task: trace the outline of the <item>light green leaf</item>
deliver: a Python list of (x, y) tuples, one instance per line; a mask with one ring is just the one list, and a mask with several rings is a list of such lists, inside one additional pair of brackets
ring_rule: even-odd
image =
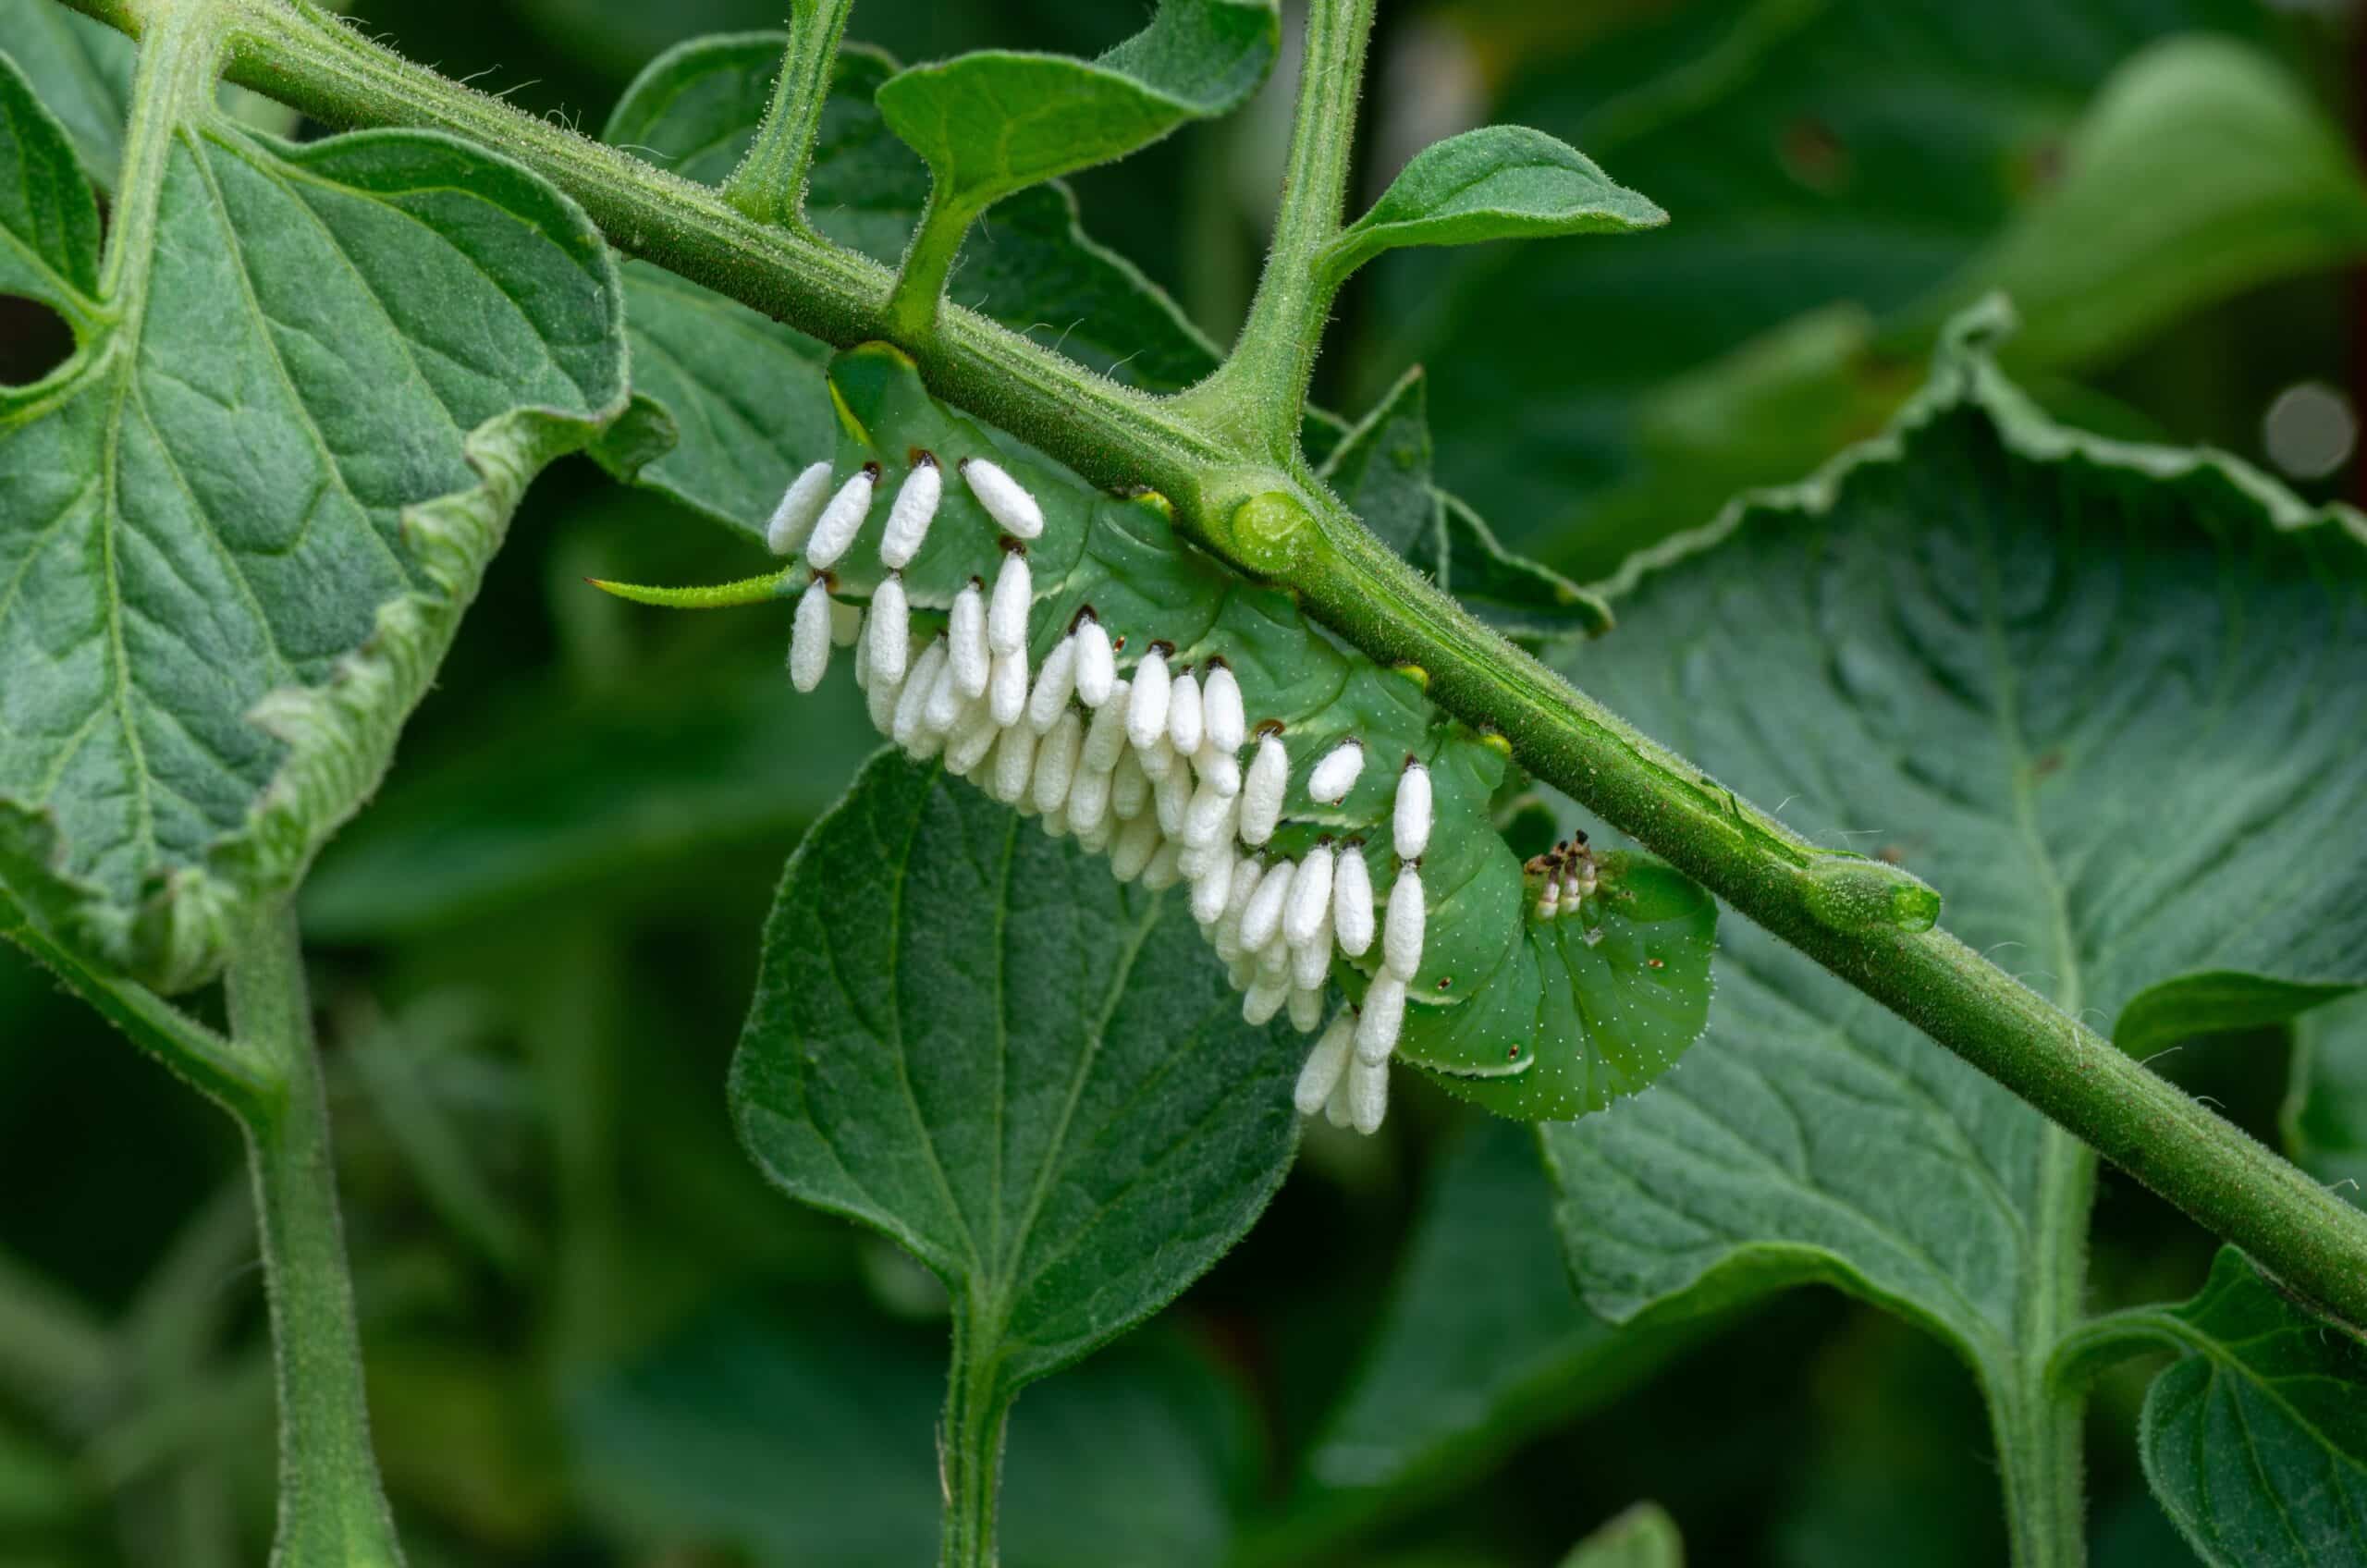
[[(2263, 998), (2367, 980), (2367, 917), (2354, 864), (2323, 851), (2367, 805), (2367, 540), (2354, 513), (2317, 515), (2258, 474), (2217, 455), (2105, 444), (2045, 422), (1970, 343), (1951, 348), (1895, 433), (1797, 489), (1740, 504), (1716, 529), (1631, 574), (1615, 598), (1625, 630), (1569, 661), (1576, 679), (1607, 703), (1821, 843), (1898, 858), (1946, 894), (1954, 930), (2107, 1032), (2163, 983), (2199, 972), (2260, 976)], [(1808, 1280), (1829, 1282), (1908, 1316), (1958, 1346), (1992, 1400), (2005, 1447), (2029, 1428), (2028, 1369), (2077, 1312), (2077, 1279), (2056, 1254), (2084, 1231), (2086, 1156), (2012, 1096), (1756, 927), (1727, 928), (1710, 1039), (1623, 1113), (1547, 1130), (1574, 1268), (1588, 1303), (1616, 1320), (1678, 1295), (1703, 1304)]]
[(889, 128), (927, 163), (933, 178), (933, 201), (943, 213), (964, 218), (1028, 186), (1125, 156), (1196, 119), (1214, 118), (1237, 107), (1264, 81), (1280, 46), (1280, 18), (1273, 0), (1163, 0), (1150, 25), (1094, 61), (1007, 51), (983, 51), (907, 68), (879, 87), (877, 103)]
[(123, 135), (130, 104), (136, 51), (129, 41), (104, 23), (70, 11), (54, 0), (0, 0), (0, 46), (37, 85), (43, 99), (70, 136), (89, 179), (103, 189), (111, 188), (121, 163)]
[[(622, 404), (625, 349), (610, 255), (577, 208), (519, 166), (444, 136), (371, 132), (294, 148), (239, 129), (211, 105), (213, 80), (182, 48), (142, 79), (132, 147), (147, 149), (116, 201), (103, 297), (76, 300), (80, 351), (56, 376), (0, 406), (0, 660), (11, 672), (0, 729), (0, 878), (32, 913), (97, 956), (169, 989), (203, 979), (249, 905), (294, 883), (320, 844), (374, 787), (527, 482), (545, 463), (589, 440)], [(6, 185), (62, 188), (74, 174), (62, 129), (22, 120)], [(55, 238), (17, 235), (62, 280), (92, 275), (87, 239), (69, 225)]]
[(2367, 1207), (2367, 992), (2303, 1013), (2297, 1023), (2288, 1095), (2282, 1120), (2287, 1150), (2296, 1161), (2355, 1202)]
[(1665, 225), (1668, 214), (1645, 198), (1614, 183), (1590, 159), (1554, 137), (1524, 126), (1490, 126), (1435, 142), (1416, 155), (1375, 204), (1326, 248), (1318, 264), (1337, 282), (1384, 251), (1404, 247), (1467, 245), (1500, 239), (1635, 231)]
[(758, 989), (732, 1075), (731, 1100), (744, 1144), (769, 1178), (791, 1196), (877, 1227), (945, 1280), (963, 1328), (955, 1376), (981, 1375), (990, 1407), (1129, 1328), (1173, 1297), (1245, 1231), (1282, 1178), (1296, 1143), (1290, 1093), (1301, 1053), (1282, 1024), (1251, 1030), (1191, 921), (1187, 900), (1123, 888), (1073, 841), (1054, 841), (978, 790), (885, 753), (797, 851), (766, 934)]
[(1647, 1502), (1632, 1506), (1580, 1543), (1563, 1562), (1562, 1568), (1683, 1568), (1685, 1559), (1682, 1539), (1674, 1521), (1657, 1504)]

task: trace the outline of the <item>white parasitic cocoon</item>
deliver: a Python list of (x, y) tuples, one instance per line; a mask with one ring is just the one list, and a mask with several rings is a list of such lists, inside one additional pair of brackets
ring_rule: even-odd
[(1073, 633), (1078, 646), (1073, 686), (1078, 698), (1089, 708), (1098, 709), (1108, 700), (1116, 680), (1114, 650), (1107, 631), (1088, 610)]
[(1141, 883), (1147, 890), (1162, 890), (1176, 884), (1182, 877), (1180, 864), (1181, 846), (1171, 840), (1164, 840), (1145, 868)]
[(1037, 810), (1049, 815), (1064, 806), (1076, 770), (1082, 741), (1082, 720), (1073, 711), (1065, 713), (1039, 746), (1031, 785), (1031, 798)]
[(1260, 976), (1287, 975), (1291, 970), (1293, 950), (1278, 930), (1271, 938), (1255, 956), (1255, 970)]
[(889, 572), (874, 591), (866, 647), (871, 675), (893, 682), (901, 682), (907, 672), (910, 652), (909, 606), (900, 574)]
[(1293, 862), (1279, 862), (1267, 871), (1243, 915), (1239, 940), (1245, 950), (1257, 951), (1266, 948), (1279, 931), (1288, 893), (1294, 884), (1296, 867)]
[(987, 619), (986, 634), (989, 651), (996, 653), (1016, 653), (1025, 646), (1033, 598), (1032, 573), (1024, 552), (1016, 549), (1006, 552), (995, 583)]
[(972, 699), (984, 693), (990, 675), (990, 658), (985, 626), (985, 602), (981, 582), (975, 577), (957, 594), (949, 617), (949, 644), (955, 681), (963, 697)]
[(1149, 802), (1151, 786), (1147, 777), (1143, 773), (1137, 757), (1129, 750), (1122, 754), (1113, 771), (1111, 807), (1117, 816), (1130, 819), (1141, 815)]
[(1294, 1104), (1302, 1116), (1312, 1116), (1320, 1110), (1343, 1078), (1349, 1059), (1355, 1015), (1344, 1010), (1331, 1020), (1309, 1052), (1294, 1091)]
[(1309, 776), (1308, 790), (1311, 798), (1324, 804), (1339, 804), (1354, 786), (1364, 764), (1364, 748), (1360, 740), (1351, 737), (1344, 740), (1318, 761)]
[(1000, 528), (1022, 540), (1034, 540), (1043, 533), (1044, 520), (1041, 508), (1033, 496), (1000, 466), (988, 459), (975, 457), (962, 459), (961, 473), (978, 502)]
[(1191, 795), (1183, 829), (1183, 839), (1188, 847), (1206, 847), (1221, 841), (1230, 843), (1238, 816), (1238, 797), (1222, 795), (1205, 778)]
[(1376, 1133), (1384, 1121), (1388, 1104), (1389, 1069), (1386, 1063), (1367, 1063), (1358, 1060), (1349, 1065), (1345, 1084), (1350, 1122), (1358, 1133), (1367, 1135)]
[(1127, 747), (1126, 714), (1132, 697), (1128, 682), (1121, 681), (1113, 689), (1109, 699), (1094, 712), (1085, 743), (1083, 765), (1092, 768), (1114, 769)]
[(1143, 874), (1143, 868), (1150, 864), (1150, 857), (1159, 852), (1159, 824), (1145, 816), (1139, 816), (1126, 824), (1125, 830), (1119, 834), (1117, 842), (1110, 846), (1110, 872), (1122, 882), (1130, 882)]
[(1039, 735), (1048, 732), (1066, 707), (1074, 691), (1079, 641), (1073, 633), (1055, 645), (1038, 670), (1027, 704), (1026, 717), (1031, 728)]
[(885, 737), (892, 732), (895, 713), (904, 689), (901, 680), (890, 680), (874, 672), (865, 685), (866, 708), (868, 717), (875, 729)]
[(949, 655), (931, 686), (922, 711), (921, 724), (924, 733), (942, 737), (950, 733), (967, 704), (967, 697), (961, 689), (953, 657), (949, 647)]
[[(1106, 852), (1120, 825), (1105, 814), (1088, 827), (1077, 829), (1080, 846), (1096, 854)], [(1071, 808), (1070, 820), (1072, 827), (1075, 827), (1074, 809), (1076, 802), (1076, 791), (1073, 788), (1070, 804)]]
[(1325, 1103), (1323, 1112), (1328, 1122), (1335, 1128), (1345, 1129), (1351, 1125), (1352, 1118), (1348, 1096), (1348, 1074), (1343, 1072)]
[(1392, 827), (1395, 851), (1402, 860), (1417, 860), (1427, 850), (1433, 822), (1433, 803), (1431, 783), (1426, 766), (1410, 758), (1402, 773), (1394, 802)]
[(1246, 859), (1237, 862), (1224, 908), (1211, 935), (1211, 941), (1220, 958), (1231, 962), (1240, 960), (1245, 951), (1241, 937), (1241, 926), (1246, 911), (1265, 876), (1265, 867)]
[[(1162, 732), (1150, 747), (1134, 751), (1146, 774), (1155, 781), (1166, 779), (1171, 774), (1184, 770), (1178, 767), (1179, 762), (1167, 737)], [(1184, 783), (1187, 796), (1191, 786), (1188, 779)]]
[(1402, 1027), (1405, 1002), (1405, 982), (1396, 975), (1385, 974), (1374, 981), (1366, 995), (1355, 1037), (1355, 1055), (1361, 1062), (1384, 1063), (1395, 1048)]
[(1559, 876), (1549, 872), (1535, 910), (1539, 918), (1552, 918), (1557, 914), (1560, 903), (1562, 880)]
[(975, 701), (963, 713), (950, 735), (945, 752), (945, 766), (949, 771), (960, 777), (970, 778), (986, 760), (1001, 731), (987, 704)]
[(1284, 910), (1282, 929), (1286, 941), (1296, 947), (1311, 943), (1329, 913), (1334, 873), (1334, 849), (1328, 841), (1311, 848), (1294, 873)]
[(767, 524), (766, 536), (767, 546), (775, 555), (791, 555), (806, 541), (822, 511), (829, 492), (832, 466), (827, 459), (808, 466), (790, 483)]
[(1242, 864), (1233, 855), (1229, 842), (1220, 846), (1195, 877), (1192, 908), (1195, 921), (1205, 926), (1213, 925), (1222, 915)]
[(1169, 703), (1168, 729), (1172, 745), (1180, 755), (1190, 757), (1199, 750), (1204, 741), (1204, 698), (1200, 681), (1187, 669), (1171, 681)]
[(882, 537), (880, 555), (884, 566), (898, 571), (909, 565), (924, 545), (942, 494), (942, 474), (935, 456), (925, 451), (919, 454), (910, 473), (897, 493)]
[(1330, 921), (1321, 922), (1306, 944), (1291, 949), (1291, 971), (1294, 986), (1303, 988), (1321, 988), (1330, 977), (1333, 947), (1333, 936)]
[(1269, 841), (1277, 827), (1288, 778), (1288, 755), (1279, 736), (1270, 732), (1259, 736), (1257, 753), (1247, 771), (1242, 792), (1241, 835), (1245, 842), (1256, 846)]
[(1024, 716), (1028, 695), (1028, 672), (1025, 650), (993, 654), (987, 692), (988, 700), (998, 724), (1006, 727), (1020, 726)]
[(1016, 804), (1026, 795), (1032, 778), (1037, 739), (1034, 731), (1024, 726), (1006, 727), (997, 745), (994, 768), (987, 789), (993, 798), (1007, 804)]
[(1377, 931), (1369, 872), (1359, 841), (1352, 840), (1342, 847), (1335, 867), (1332, 907), (1335, 933), (1340, 949), (1351, 958), (1359, 957), (1368, 950)]
[(1211, 659), (1203, 687), (1203, 726), (1207, 741), (1218, 751), (1229, 754), (1237, 753), (1247, 738), (1243, 697), (1236, 678), (1221, 659)]
[(852, 544), (870, 508), (879, 466), (872, 461), (849, 479), (828, 501), (813, 529), (805, 555), (809, 565), (818, 570), (832, 567)]
[(919, 742), (924, 711), (942, 672), (946, 656), (944, 641), (941, 637), (929, 643), (914, 666), (895, 709), (890, 735), (897, 745), (910, 753)]
[(854, 604), (834, 601), (831, 607), (830, 640), (835, 647), (854, 647), (861, 639), (865, 619), (862, 608)]
[(1202, 747), (1191, 758), (1192, 765), (1201, 778), (1212, 784), (1220, 792), (1229, 796), (1239, 795), (1243, 785), (1243, 773), (1237, 759), (1232, 753), (1217, 751), (1213, 741), (1204, 741)]
[(1070, 786), (1067, 802), (1068, 824), (1082, 838), (1105, 820), (1110, 793), (1111, 775), (1107, 771), (1081, 767)]
[(1168, 644), (1152, 643), (1132, 675), (1132, 695), (1127, 720), (1128, 738), (1138, 750), (1148, 751), (1159, 743), (1166, 734), (1172, 684), (1167, 667)]
[(1244, 1021), (1252, 1025), (1264, 1025), (1281, 1011), (1288, 998), (1291, 987), (1287, 976), (1271, 976), (1260, 974), (1245, 993), (1243, 1007)]
[(803, 593), (796, 607), (788, 664), (792, 684), (799, 692), (813, 692), (826, 674), (831, 651), (831, 600), (826, 582), (816, 577)]
[(1153, 803), (1154, 813), (1164, 835), (1180, 839), (1186, 824), (1192, 789), (1187, 770), (1172, 766), (1153, 780)]
[(1292, 1026), (1303, 1034), (1312, 1033), (1321, 1025), (1324, 993), (1321, 989), (1294, 986), (1289, 996), (1286, 1010)]
[(1426, 915), (1424, 889), (1417, 868), (1410, 864), (1403, 865), (1390, 895), (1382, 940), (1385, 970), (1408, 981), (1418, 973), (1423, 949)]

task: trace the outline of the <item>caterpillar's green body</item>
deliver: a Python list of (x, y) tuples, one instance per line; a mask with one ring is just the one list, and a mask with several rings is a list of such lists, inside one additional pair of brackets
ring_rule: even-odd
[[(1154, 642), (1172, 644), (1176, 668), (1220, 657), (1239, 683), (1249, 725), (1278, 720), (1290, 767), (1282, 821), (1263, 854), (1297, 860), (1320, 840), (1360, 844), (1377, 900), (1385, 902), (1398, 875), (1390, 818), (1404, 760), (1418, 758), (1429, 770), (1434, 818), (1420, 863), (1428, 921), (1395, 1052), (1490, 1109), (1527, 1119), (1575, 1117), (1647, 1084), (1699, 1035), (1705, 1022), (1713, 905), (1689, 880), (1641, 857), (1612, 853), (1588, 866), (1598, 882), (1574, 913), (1539, 913), (1540, 882), (1494, 827), (1496, 804), (1514, 771), (1503, 741), (1450, 719), (1427, 700), (1420, 671), (1384, 669), (1309, 621), (1290, 594), (1249, 580), (1177, 538), (1166, 502), (1153, 495), (1117, 498), (935, 402), (900, 351), (873, 344), (840, 355), (829, 374), (840, 430), (833, 483), (877, 463), (880, 506), (926, 451), (945, 472), (943, 496), (924, 545), (901, 573), (916, 638), (925, 638), (974, 579), (991, 583), (1009, 541), (957, 474), (963, 459), (986, 458), (1021, 482), (1042, 508), (1044, 531), (1025, 545), (1036, 594), (1026, 654), (1036, 670), (1087, 606), (1121, 646), (1120, 669), (1132, 668)], [(828, 570), (828, 589), (840, 599), (868, 600), (887, 576), (873, 523)], [(1320, 803), (1308, 794), (1308, 774), (1334, 744), (1350, 736), (1363, 742), (1365, 765), (1343, 800)], [(1354, 1002), (1364, 999), (1380, 962), (1380, 945), (1360, 960), (1333, 952), (1330, 974)], [(803, 590), (808, 574), (793, 570), (781, 580), (785, 594)]]

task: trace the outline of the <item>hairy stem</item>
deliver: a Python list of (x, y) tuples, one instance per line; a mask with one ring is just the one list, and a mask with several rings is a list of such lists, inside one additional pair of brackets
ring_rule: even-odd
[(2084, 1526), (2084, 1389), (2056, 1387), (2048, 1377), (2053, 1348), (2080, 1321), (2095, 1172), (2094, 1153), (2055, 1126), (2042, 1132), (2029, 1279), (2022, 1289), (2010, 1366), (1986, 1390), (1995, 1438), (2013, 1568), (2077, 1568), (2087, 1560)]
[[(1525, 766), (2014, 1091), (2218, 1234), (2238, 1243), (2289, 1287), (2359, 1323), (2367, 1323), (2367, 1218), (1941, 930), (1840, 929), (1816, 917), (1808, 871), (1822, 852), (1637, 731), (1472, 618), (1367, 533), (1315, 479), (1301, 457), (1240, 433), (1195, 404), (1135, 394), (947, 301), (926, 343), (906, 344), (934, 391), (1110, 487), (1147, 484), (1168, 496), (1188, 538), (1239, 564), (1231, 519), (1243, 502), (1266, 493), (1288, 496), (1309, 514), (1316, 538), (1278, 578), (1329, 625), (1372, 657), (1427, 669), (1433, 697), (1452, 714), (1503, 733)], [(755, 223), (718, 195), (411, 65), (358, 36), (307, 0), (219, 0), (228, 19), (231, 76), (335, 125), (423, 125), (460, 133), (521, 160), (577, 199), (618, 245), (836, 345), (892, 336), (886, 269), (819, 239)], [(139, 32), (154, 0), (74, 0), (83, 9)], [(1318, 16), (1362, 15), (1365, 0), (1327, 0)], [(1308, 178), (1343, 178), (1327, 165)]]
[(767, 112), (745, 157), (722, 187), (723, 197), (754, 221), (804, 229), (804, 195), (819, 124), (828, 98), (835, 62), (852, 0), (792, 0), (787, 45)]
[(224, 978), (234, 1035), (277, 1066), (283, 1092), (245, 1123), (276, 1356), (280, 1460), (279, 1513), (274, 1568), (398, 1568), (402, 1560), (370, 1443), (359, 1337), (330, 1157), (328, 1117), (293, 910), (284, 906), (264, 913), (233, 955)]
[(998, 1562), (997, 1515), (1000, 1464), (1010, 1401), (1001, 1390), (996, 1355), (980, 1354), (982, 1347), (999, 1347), (1000, 1334), (991, 1324), (975, 1321), (976, 1310), (963, 1305), (955, 1315), (947, 1400), (938, 1436), (940, 1477), (944, 1498), (939, 1568), (991, 1568)]

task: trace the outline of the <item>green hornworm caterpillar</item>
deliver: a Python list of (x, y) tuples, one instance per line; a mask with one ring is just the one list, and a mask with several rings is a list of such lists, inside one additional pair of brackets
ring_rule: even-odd
[[(835, 645), (848, 647), (875, 726), (916, 760), (932, 759), (1156, 888), (1189, 880), (1195, 917), (1224, 961), (1253, 1023), (1282, 1014), (1318, 1038), (1299, 1081), (1298, 1108), (1369, 1133), (1382, 1121), (1392, 1055), (1431, 1071), (1453, 1091), (1525, 1120), (1574, 1117), (1650, 1083), (1703, 1028), (1714, 906), (1690, 881), (1641, 856), (1591, 851), (1582, 835), (1524, 860), (1495, 826), (1496, 802), (1519, 787), (1503, 741), (1450, 719), (1427, 700), (1422, 671), (1383, 669), (1306, 619), (1290, 594), (1252, 581), (1176, 537), (1168, 503), (1152, 493), (1116, 498), (935, 402), (902, 353), (875, 343), (839, 355), (828, 376), (841, 433), (835, 459), (815, 462), (789, 486), (767, 533), (776, 553), (803, 557), (772, 576), (721, 590), (615, 590), (653, 603), (689, 604), (795, 596), (790, 673), (801, 692), (824, 679)], [(1335, 981), (1350, 1000), (1326, 1023), (1327, 991)]]

